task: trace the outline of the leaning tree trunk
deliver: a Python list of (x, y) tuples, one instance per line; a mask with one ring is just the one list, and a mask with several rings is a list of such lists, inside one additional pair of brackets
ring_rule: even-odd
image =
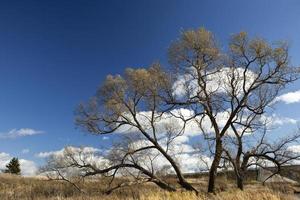
[(178, 182), (181, 187), (189, 191), (192, 191), (196, 193), (197, 194), (199, 193), (191, 184), (186, 181), (180, 169), (174, 159), (168, 154), (157, 144), (157, 148), (165, 157), (170, 163), (174, 170), (178, 179)]
[[(143, 134), (155, 147), (169, 162), (173, 168), (175, 172), (178, 179), (178, 182), (182, 188), (186, 189), (186, 190), (195, 192), (197, 194), (199, 193), (191, 184), (186, 181), (180, 169), (175, 161), (160, 145), (157, 141), (152, 138), (140, 127), (140, 130)], [(138, 124), (137, 120), (136, 121)]]
[(221, 159), (222, 151), (222, 141), (219, 139), (220, 140), (216, 140), (216, 146), (214, 159), (211, 166), (209, 173), (208, 191), (208, 193), (214, 193), (215, 187), (215, 181), (217, 174), (217, 170)]

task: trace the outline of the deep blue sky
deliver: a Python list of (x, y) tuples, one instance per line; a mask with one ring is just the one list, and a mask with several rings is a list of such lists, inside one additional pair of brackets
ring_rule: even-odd
[[(178, 37), (181, 30), (193, 28), (204, 27), (215, 33), (221, 44), (226, 45), (229, 35), (241, 31), (247, 31), (253, 36), (262, 36), (270, 41), (284, 39), (290, 43), (291, 59), (294, 64), (300, 64), (300, 2), (296, 0), (228, 0), (224, 1), (208, 0), (129, 0), (86, 1), (68, 0), (54, 0), (48, 1), (34, 0), (11, 1), (0, 1), (0, 133), (5, 133), (12, 129), (29, 128), (45, 131), (40, 135), (11, 139), (0, 139), (0, 152), (4, 152), (27, 159), (40, 162), (34, 155), (39, 152), (57, 150), (68, 144), (98, 146), (105, 143), (100, 137), (90, 136), (75, 129), (74, 120), (74, 110), (80, 102), (86, 100), (95, 93), (97, 87), (107, 74), (122, 73), (125, 67), (133, 67), (146, 66), (155, 61), (159, 60), (166, 64), (166, 51), (170, 43)], [(293, 111), (300, 108), (297, 104), (281, 106), (278, 111), (282, 116), (300, 119), (300, 113)], [(293, 91), (300, 89), (299, 82), (287, 89)], [(29, 153), (21, 154), (22, 149), (30, 149)]]

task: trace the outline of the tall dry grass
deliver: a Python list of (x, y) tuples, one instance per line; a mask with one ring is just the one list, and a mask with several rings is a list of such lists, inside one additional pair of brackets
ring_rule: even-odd
[[(294, 199), (292, 195), (276, 192), (270, 189), (262, 187), (248, 187), (244, 192), (234, 189), (226, 187), (226, 191), (219, 190), (219, 192), (215, 195), (208, 195), (204, 192), (197, 196), (193, 193), (187, 192), (178, 192), (172, 193), (163, 191), (152, 185), (141, 185), (124, 188), (116, 191), (109, 195), (103, 194), (106, 182), (96, 181), (86, 181), (82, 186), (86, 194), (82, 194), (69, 184), (63, 182), (42, 180), (34, 178), (27, 178), (5, 175), (0, 175), (0, 200), (251, 200), (255, 199), (268, 200), (290, 200)], [(204, 187), (199, 185), (198, 185), (198, 187)]]

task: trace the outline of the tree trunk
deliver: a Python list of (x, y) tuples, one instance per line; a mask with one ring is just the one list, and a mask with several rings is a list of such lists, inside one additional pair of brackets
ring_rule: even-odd
[[(248, 151), (244, 156), (243, 161), (240, 167), (239, 166), (239, 165), (237, 165), (238, 169), (237, 167), (236, 174), (236, 179), (237, 187), (241, 190), (245, 189), (244, 188), (244, 179), (247, 169), (247, 164), (249, 160), (250, 157)], [(239, 162), (237, 163), (239, 164)]]
[(237, 181), (236, 179), (237, 183), (237, 187), (241, 190), (245, 189), (244, 188), (244, 177), (242, 176), (237, 176)]
[(189, 191), (194, 191), (197, 195), (198, 193), (198, 192), (191, 184), (187, 182), (183, 176), (183, 175), (181, 171), (174, 160), (167, 154), (165, 154), (166, 159), (169, 161), (176, 173), (178, 179), (178, 183), (185, 189)]
[(222, 146), (222, 142), (219, 138), (217, 141), (216, 139), (216, 146), (214, 159), (211, 166), (209, 173), (208, 191), (208, 193), (214, 193), (215, 187), (215, 181), (217, 173), (217, 171), (221, 158), (223, 148)]
[(158, 143), (154, 142), (154, 143), (156, 147), (164, 156), (170, 163), (174, 170), (178, 179), (178, 182), (182, 188), (186, 189), (186, 190), (195, 192), (198, 195), (199, 192), (189, 183), (186, 181), (180, 169), (177, 165), (177, 164), (173, 158), (168, 154), (165, 151)]
[(175, 172), (178, 179), (178, 182), (182, 188), (186, 189), (186, 190), (195, 192), (198, 195), (199, 192), (189, 183), (186, 181), (180, 169), (175, 161), (160, 145), (157, 141), (152, 138), (141, 128), (140, 129), (140, 130), (144, 135), (155, 147), (169, 162), (173, 168)]

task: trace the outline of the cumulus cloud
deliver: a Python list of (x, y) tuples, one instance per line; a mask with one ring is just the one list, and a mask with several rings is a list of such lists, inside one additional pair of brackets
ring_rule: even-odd
[(81, 151), (84, 153), (93, 153), (100, 152), (100, 149), (99, 149), (92, 147), (77, 147), (69, 146), (64, 148), (63, 148), (59, 150), (55, 151), (40, 152), (35, 155), (36, 157), (41, 158), (46, 158), (52, 156), (62, 156), (64, 153), (67, 148), (70, 151), (76, 152), (80, 150)]
[[(201, 169), (206, 169), (206, 165), (211, 163), (211, 158), (201, 154), (202, 161), (199, 157), (198, 153), (189, 143), (189, 137), (185, 136), (178, 136), (169, 148), (168, 153), (174, 157), (184, 173), (188, 173), (197, 172)], [(69, 146), (56, 151), (42, 152), (36, 154), (37, 157), (42, 158), (54, 158), (57, 162), (61, 162), (61, 158), (64, 162), (68, 162), (67, 152), (71, 152), (73, 156), (77, 161), (79, 163), (84, 160), (85, 163), (89, 163), (96, 166), (100, 169), (108, 166), (109, 161), (106, 159), (101, 150), (93, 147), (77, 147)], [(152, 163), (155, 169), (161, 169), (166, 166), (170, 166), (169, 162), (168, 162), (164, 156), (160, 154), (157, 150), (153, 149), (148, 151), (144, 154), (142, 154), (144, 162), (139, 163), (148, 169), (150, 162)], [(132, 142), (128, 144), (130, 149), (136, 149), (147, 146), (152, 145), (146, 140), (141, 139)], [(72, 174), (76, 173), (78, 169), (69, 169), (68, 173)], [(160, 142), (163, 148), (166, 149), (166, 145), (163, 140)], [(121, 151), (119, 156), (122, 156), (123, 151)], [(204, 159), (206, 163), (202, 163)], [(141, 158), (139, 153), (138, 157)], [(147, 160), (151, 158), (151, 161)], [(168, 171), (172, 173), (172, 170)]]
[[(206, 155), (205, 155), (194, 148), (190, 143), (190, 137), (183, 135), (177, 137), (169, 144), (167, 144), (167, 140), (164, 138), (162, 138), (158, 141), (162, 148), (169, 152), (167, 153), (172, 156), (176, 161), (179, 165), (183, 173), (188, 173), (199, 172), (199, 170), (207, 170), (207, 166), (211, 166), (212, 159)], [(174, 173), (169, 162), (164, 156), (155, 149), (150, 149), (142, 155), (138, 153), (136, 160), (143, 160), (143, 164), (145, 168), (151, 169), (153, 167), (157, 170), (163, 169), (164, 167), (169, 166), (168, 173)], [(132, 142), (129, 145), (129, 149), (134, 150), (142, 148), (147, 146), (151, 146), (150, 142), (144, 139), (140, 139)]]
[(38, 154), (34, 155), (39, 158), (45, 158), (49, 157), (53, 155), (62, 155), (64, 150), (65, 149), (60, 149), (62, 150), (54, 151), (40, 152)]
[(13, 129), (5, 133), (0, 133), (0, 138), (4, 139), (7, 138), (14, 139), (14, 138), (30, 136), (36, 135), (44, 133), (44, 131), (37, 130), (29, 128), (22, 128), (20, 129)]
[[(243, 85), (244, 81), (246, 81), (245, 85), (245, 89), (249, 88), (255, 79), (256, 74), (250, 70), (246, 71), (245, 78), (244, 80), (244, 68), (223, 68), (215, 72), (208, 72), (208, 75), (206, 77), (206, 87), (208, 93), (223, 93), (231, 90), (231, 83), (232, 77), (235, 77), (236, 83), (235, 93), (240, 94), (243, 92)], [(173, 94), (178, 97), (189, 96), (194, 96), (197, 94), (202, 94), (203, 92), (199, 87), (197, 78), (198, 76), (196, 72), (192, 67), (189, 72), (178, 77), (176, 82), (173, 85)]]
[[(249, 69), (244, 75), (244, 69), (240, 68), (230, 69), (232, 68), (223, 68), (215, 72), (209, 72), (206, 78), (206, 88), (208, 93), (212, 93), (216, 94), (231, 92), (232, 88), (231, 83), (232, 79), (235, 81), (235, 94), (243, 94), (243, 86), (245, 81), (245, 89), (247, 90), (254, 81), (257, 76), (258, 75)], [(178, 98), (192, 97), (196, 95), (201, 95), (203, 92), (199, 87), (197, 80), (197, 74), (192, 68), (186, 74), (178, 76), (177, 79), (173, 85), (173, 94)], [(186, 132), (192, 135), (200, 133), (199, 126), (195, 121), (199, 121), (202, 117), (201, 125), (206, 133), (213, 132), (212, 125), (208, 117), (196, 116), (196, 120), (192, 120), (186, 127)], [(261, 117), (261, 121), (267, 120), (268, 124), (266, 125), (269, 127), (276, 127), (281, 126), (285, 124), (296, 124), (297, 120), (291, 118), (283, 117), (274, 114), (270, 116), (266, 115)], [(273, 102), (282, 101), (288, 104), (293, 103), (300, 102), (300, 89), (299, 91), (289, 93), (279, 96)], [(224, 126), (228, 119), (230, 111), (224, 111), (216, 114), (216, 119), (220, 129)], [(193, 111), (186, 109), (182, 110), (174, 110), (184, 115), (184, 119), (186, 119), (194, 114)], [(228, 134), (232, 133), (229, 127)], [(234, 79), (231, 78), (235, 77)], [(245, 118), (246, 121), (246, 115)]]
[[(181, 131), (180, 137), (176, 138), (177, 140), (181, 139), (182, 140), (188, 141), (190, 137), (198, 136), (204, 134), (210, 134), (214, 133), (214, 129), (212, 124), (208, 116), (197, 115), (194, 119), (190, 120), (185, 124), (182, 119), (186, 120), (191, 118), (195, 116), (195, 112), (191, 110), (182, 108), (172, 110), (168, 113), (161, 114), (156, 112), (154, 115), (156, 119), (154, 125), (156, 133), (159, 138), (166, 138), (169, 130), (173, 131), (175, 135)], [(278, 128), (285, 125), (297, 125), (298, 120), (292, 118), (281, 116), (277, 114), (264, 114), (256, 119), (256, 125), (261, 124), (261, 125), (266, 124), (267, 128)], [(140, 124), (147, 133), (152, 136), (151, 113), (152, 112), (148, 111), (137, 112), (137, 118)], [(215, 118), (217, 122), (220, 130), (225, 126), (230, 116), (230, 111), (224, 111), (216, 114)], [(128, 125), (124, 125), (119, 128), (118, 132), (122, 134), (127, 134), (139, 132), (136, 127)], [(247, 122), (247, 116), (244, 112), (243, 115), (239, 117), (242, 122)], [(228, 135), (235, 135), (231, 127), (229, 127), (226, 133)], [(241, 131), (244, 127), (236, 127), (237, 131)], [(250, 128), (245, 134), (252, 134)], [(128, 118), (132, 117), (129, 114), (127, 117)], [(199, 122), (201, 122), (201, 129), (199, 123)]]
[[(186, 119), (187, 119), (194, 115), (194, 112), (190, 110), (186, 109), (175, 109), (168, 113), (164, 113), (162, 116), (161, 113), (155, 113), (154, 116), (155, 120), (154, 125), (157, 133), (161, 136), (165, 134), (170, 126), (173, 126), (175, 132), (176, 131), (180, 131), (183, 126), (184, 126), (184, 122), (179, 118)], [(141, 111), (143, 112), (138, 112), (136, 117), (145, 131), (151, 132), (152, 130), (151, 118), (152, 112), (150, 111)], [(185, 129), (184, 133), (187, 135), (192, 136), (198, 134), (200, 130), (197, 124), (195, 121), (191, 121), (186, 123), (185, 125)], [(138, 129), (136, 127), (128, 125), (122, 125), (118, 130), (119, 133), (129, 133), (138, 132)], [(132, 121), (134, 121), (130, 113), (126, 117)]]
[[(168, 146), (168, 153), (173, 157), (174, 157), (181, 167), (182, 171), (186, 173), (190, 173), (199, 171), (199, 169), (207, 170), (207, 166), (210, 166), (212, 161), (211, 158), (204, 154), (196, 151), (191, 145), (191, 140), (194, 136), (201, 135), (203, 130), (207, 134), (214, 132), (210, 119), (206, 116), (197, 116), (195, 119), (188, 122), (185, 127), (184, 132), (173, 140), (170, 146)], [(183, 121), (179, 118), (187, 119), (196, 114), (192, 110), (186, 109), (177, 109), (170, 111), (173, 114), (167, 113), (161, 115), (157, 114), (158, 117), (155, 126), (159, 139), (159, 143), (166, 151), (167, 147), (167, 142), (166, 134), (168, 125), (171, 125), (172, 129), (179, 130), (184, 126)], [(267, 123), (268, 128), (274, 128), (289, 124), (297, 124), (297, 120), (290, 118), (274, 114), (270, 115), (263, 115), (256, 120)], [(151, 135), (152, 128), (150, 123), (151, 113), (145, 111), (137, 114), (137, 118), (143, 128)], [(155, 150), (147, 151), (147, 156), (153, 155), (155, 158), (153, 162), (157, 168), (161, 168), (166, 165), (169, 165), (168, 161)], [(225, 111), (217, 113), (216, 118), (220, 129), (224, 127), (230, 115), (230, 112)], [(148, 141), (141, 139), (130, 144), (130, 149), (136, 149), (151, 145)], [(133, 127), (126, 126), (120, 129), (121, 133), (126, 134), (138, 131)], [(233, 131), (230, 127), (227, 132), (228, 135), (234, 135)], [(198, 122), (202, 119), (202, 130), (200, 129)], [(245, 134), (251, 134), (250, 130)]]
[[(194, 118), (195, 114), (194, 110), (184, 109), (175, 109), (167, 113), (162, 114), (160, 113), (155, 113), (155, 128), (157, 133), (162, 135), (167, 132), (166, 128), (171, 125), (175, 127), (179, 130), (184, 127), (183, 134), (187, 136), (194, 136), (204, 133), (211, 133), (214, 131), (208, 115), (204, 117), (199, 115), (192, 120), (189, 120), (185, 125), (182, 119)], [(243, 94), (243, 86), (247, 90), (254, 81), (257, 75), (249, 69), (244, 75), (244, 69), (240, 68), (224, 68), (214, 72), (209, 73), (206, 77), (206, 87), (208, 92), (215, 93), (222, 93), (231, 92), (232, 87), (231, 84), (233, 79), (235, 82), (235, 93), (239, 94)], [(199, 87), (197, 81), (197, 73), (191, 68), (189, 72), (183, 75), (178, 76), (177, 80), (173, 85), (173, 94), (179, 98), (183, 98), (189, 96), (201, 95), (203, 92)], [(149, 131), (150, 135), (152, 131), (151, 116), (151, 111), (143, 111), (138, 113), (137, 114), (137, 118), (144, 130)], [(284, 124), (295, 124), (297, 121), (293, 119), (280, 117), (275, 115), (273, 116), (263, 116), (262, 120), (269, 118), (271, 122), (267, 125), (280, 126)], [(220, 129), (225, 125), (230, 115), (230, 111), (225, 110), (216, 114), (216, 120), (218, 123)], [(138, 130), (134, 126), (126, 125), (117, 130), (121, 133), (137, 132)], [(130, 114), (125, 115), (129, 119), (133, 118)], [(228, 134), (232, 134), (231, 128), (228, 129)], [(243, 120), (247, 121), (247, 116), (243, 113), (245, 115)], [(199, 121), (201, 121), (201, 129), (199, 126)]]
[(292, 118), (280, 116), (281, 115), (278, 115), (274, 114), (269, 116), (267, 115), (262, 115), (261, 120), (264, 122), (266, 122), (268, 127), (271, 128), (278, 127), (283, 125), (290, 124), (296, 125), (298, 122), (297, 120)]
[(300, 153), (300, 145), (293, 145), (289, 147), (288, 146), (288, 150), (293, 152), (296, 153)]
[(4, 169), (6, 164), (8, 163), (11, 158), (12, 157), (8, 154), (4, 152), (0, 152), (0, 169)]
[[(29, 160), (23, 159), (19, 159), (21, 171), (21, 174), (24, 176), (34, 176), (36, 173), (38, 169), (35, 163), (35, 162)], [(12, 158), (13, 157), (9, 154), (4, 152), (0, 152), (0, 171), (5, 169), (7, 164), (9, 163)]]
[(296, 103), (300, 102), (300, 90), (294, 92), (290, 92), (279, 96), (276, 98), (274, 102), (282, 102), (286, 104), (289, 104)]
[(38, 167), (36, 166), (35, 162), (34, 162), (30, 160), (21, 159), (19, 160), (20, 162), (20, 166), (22, 175), (27, 176), (32, 176), (36, 175), (37, 171), (38, 171)]
[(42, 166), (41, 175), (58, 176), (57, 172), (53, 171), (53, 168), (57, 168), (57, 165), (61, 167), (60, 173), (67, 177), (77, 176), (82, 173), (87, 171), (82, 168), (74, 167), (73, 164), (75, 163), (79, 165), (84, 165), (89, 164), (100, 169), (104, 167), (108, 162), (101, 154), (99, 149), (92, 147), (80, 147), (68, 146), (56, 151), (42, 152), (36, 155), (37, 157), (42, 158), (47, 158), (47, 163), (43, 168)]
[[(298, 155), (300, 152), (300, 145), (295, 145), (297, 144), (293, 145), (292, 145), (287, 148), (287, 150)], [(300, 165), (300, 160), (298, 159), (290, 161), (290, 164), (299, 165)]]

